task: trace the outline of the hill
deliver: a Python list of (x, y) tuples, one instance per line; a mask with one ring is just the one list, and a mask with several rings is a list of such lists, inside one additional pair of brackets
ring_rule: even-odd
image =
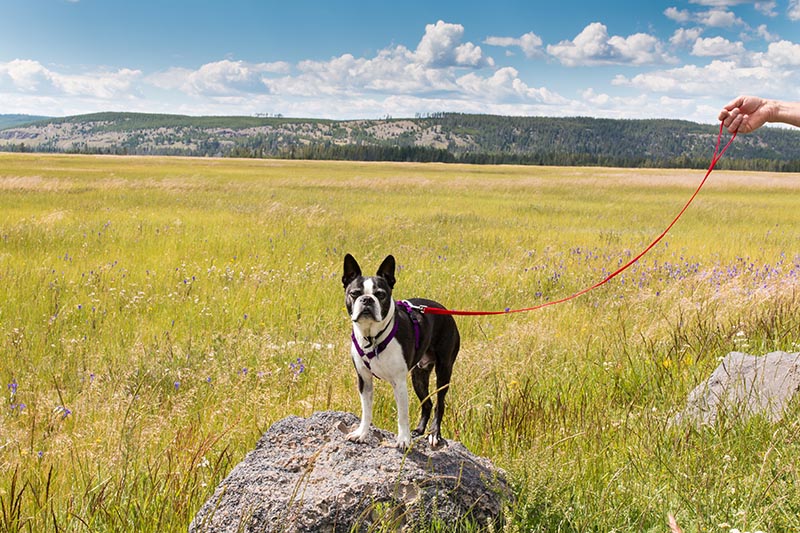
[(19, 114), (0, 114), (0, 130), (11, 127), (48, 119), (50, 117)]
[[(363, 160), (618, 166), (629, 167), (675, 167), (702, 168), (708, 165), (718, 130), (716, 126), (673, 120), (622, 120), (581, 117), (556, 118), (542, 117), (515, 117), (442, 113), (410, 119), (395, 119), (339, 121), (272, 117), (218, 116), (196, 117), (180, 115), (125, 113), (97, 113), (0, 127), (0, 150), (84, 153)], [(763, 128), (756, 133), (738, 138), (720, 165), (726, 168), (785, 171), (800, 171), (800, 131), (776, 128)]]

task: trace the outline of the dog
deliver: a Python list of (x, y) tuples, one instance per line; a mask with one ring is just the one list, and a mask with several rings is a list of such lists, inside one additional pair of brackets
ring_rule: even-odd
[[(375, 276), (363, 276), (360, 266), (352, 255), (348, 254), (344, 257), (342, 281), (345, 293), (345, 305), (352, 324), (351, 355), (358, 377), (358, 386), (362, 412), (360, 425), (345, 438), (357, 442), (365, 442), (371, 433), (373, 402), (373, 377), (387, 381), (393, 388), (397, 408), (398, 428), (396, 446), (404, 451), (411, 445), (411, 438), (425, 435), (432, 409), (432, 402), (428, 391), (430, 374), (435, 368), (437, 403), (428, 438), (431, 447), (435, 448), (444, 443), (441, 433), (441, 423), (445, 408), (445, 397), (449, 387), (454, 363), (460, 347), (459, 331), (452, 316), (422, 313), (425, 307), (445, 308), (433, 300), (417, 298), (397, 302), (391, 297), (395, 283), (395, 258), (389, 254), (381, 264)], [(409, 432), (407, 375), (410, 370), (413, 388), (421, 403), (421, 417), (415, 431)]]

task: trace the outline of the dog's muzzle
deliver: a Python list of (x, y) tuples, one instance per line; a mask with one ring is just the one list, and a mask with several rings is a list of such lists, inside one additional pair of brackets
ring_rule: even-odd
[(378, 301), (374, 298), (370, 296), (362, 296), (354, 303), (351, 317), (353, 321), (357, 321), (363, 318), (370, 318), (375, 321), (380, 321), (381, 319), (380, 306)]

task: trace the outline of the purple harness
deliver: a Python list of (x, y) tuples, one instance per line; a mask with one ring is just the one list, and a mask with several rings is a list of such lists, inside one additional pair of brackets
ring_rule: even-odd
[[(373, 349), (367, 352), (361, 347), (356, 338), (355, 333), (351, 333), (351, 337), (353, 345), (367, 368), (371, 370), (370, 361), (381, 354), (388, 346), (395, 337), (399, 326), (397, 318), (395, 316), (391, 330), (385, 339)], [(413, 325), (415, 338), (415, 350), (420, 348), (421, 327), (418, 319), (413, 312), (413, 306), (408, 302), (403, 300), (401, 301), (395, 301), (396, 308), (402, 309), (407, 313), (411, 320)]]

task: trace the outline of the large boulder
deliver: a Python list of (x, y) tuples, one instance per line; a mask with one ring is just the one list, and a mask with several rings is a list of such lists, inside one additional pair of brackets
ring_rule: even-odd
[(489, 460), (474, 455), (458, 442), (450, 441), (436, 449), (430, 449), (425, 438), (416, 441), (406, 454), (393, 446), (396, 437), (387, 431), (376, 429), (370, 441), (362, 444), (346, 441), (345, 434), (358, 424), (358, 418), (349, 413), (319, 412), (306, 419), (292, 416), (275, 423), (261, 438), (254, 449), (230, 473), (220, 484), (213, 495), (202, 507), (189, 527), (189, 532), (268, 532), (272, 531), (341, 532), (365, 530), (377, 524), (386, 529), (397, 530), (435, 522), (452, 526), (465, 519), (484, 525), (500, 517), (504, 502), (513, 497), (503, 472), (493, 466)]
[(754, 415), (761, 415), (774, 422), (781, 419), (788, 404), (800, 388), (800, 353), (790, 353), (778, 351), (761, 356), (754, 356), (739, 352), (731, 352), (725, 357), (706, 382), (699, 385), (689, 395), (686, 408), (673, 419), (674, 424), (687, 421), (696, 425), (714, 424), (721, 415), (730, 420), (745, 420)]

